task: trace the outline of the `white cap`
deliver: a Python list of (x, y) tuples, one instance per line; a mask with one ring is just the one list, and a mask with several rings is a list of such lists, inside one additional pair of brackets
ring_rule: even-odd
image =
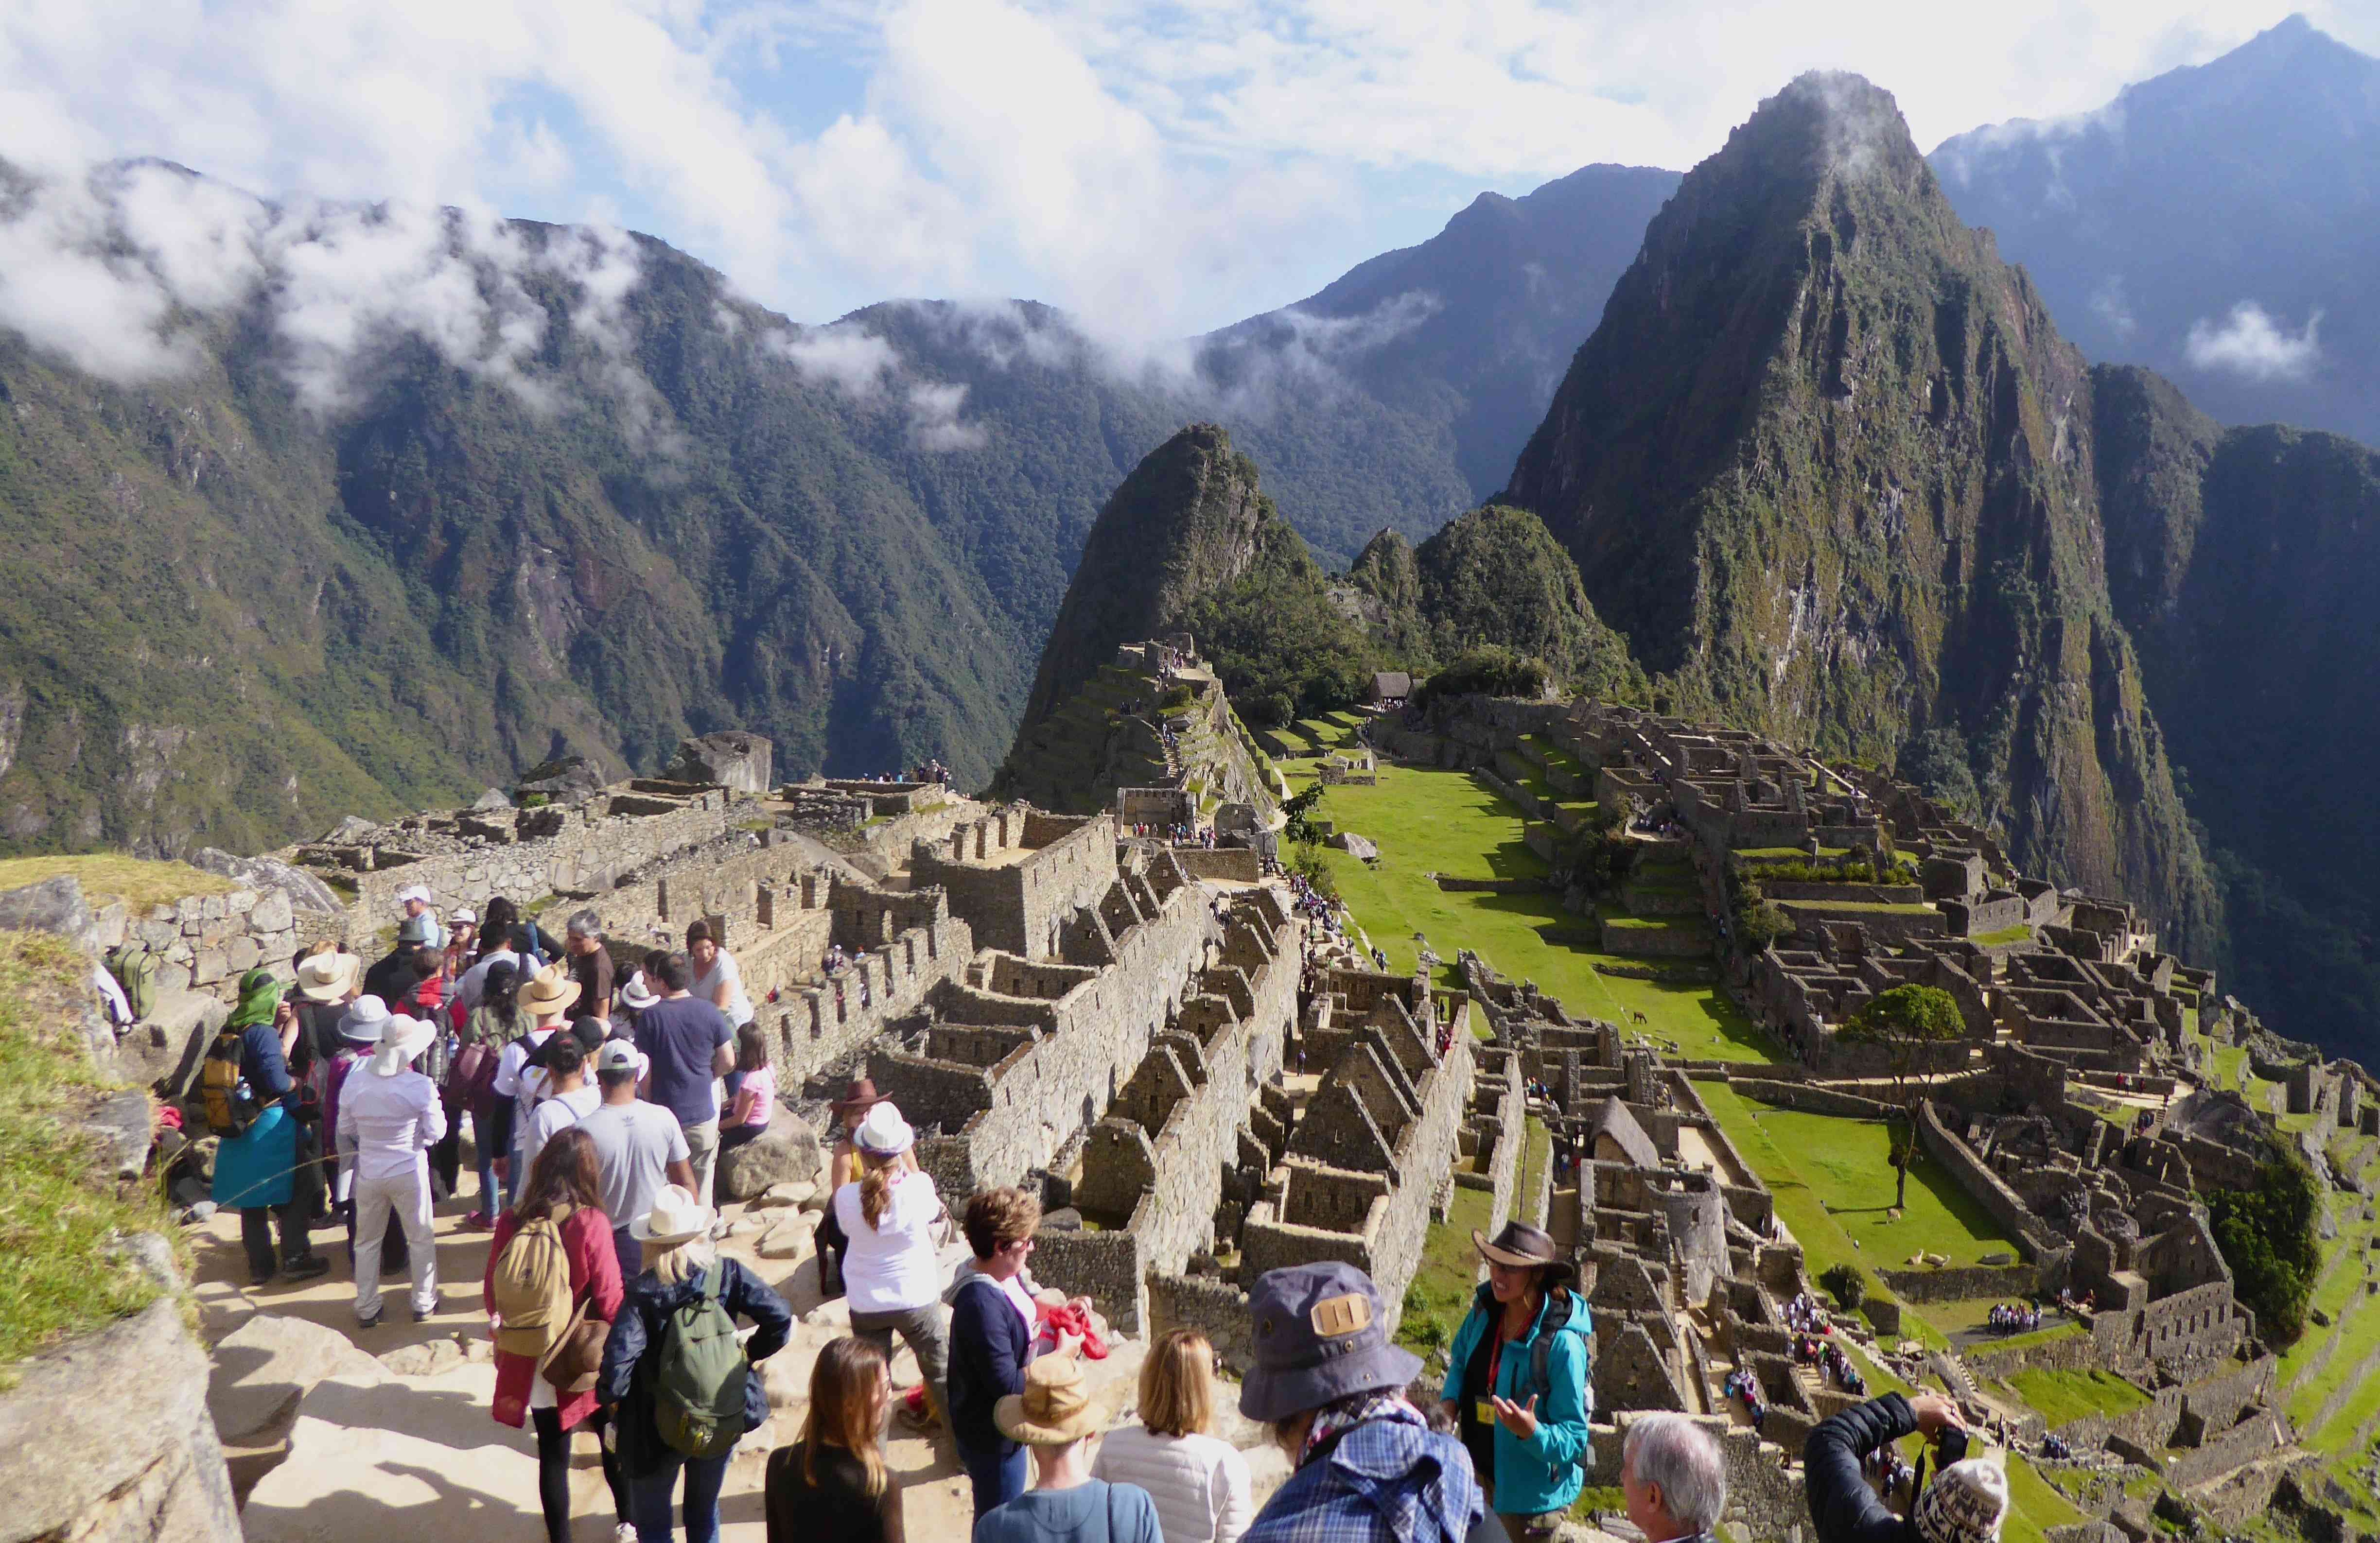
[(455, 908), (449, 917), (449, 922), (453, 925), (475, 925), (478, 920), (475, 910), (468, 907)]
[(401, 905), (417, 900), (428, 905), (431, 900), (431, 893), (426, 886), (416, 884), (400, 888), (395, 898), (395, 903)]

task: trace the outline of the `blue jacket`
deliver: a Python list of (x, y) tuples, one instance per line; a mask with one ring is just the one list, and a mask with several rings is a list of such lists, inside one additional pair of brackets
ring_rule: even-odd
[(994, 1422), (993, 1408), (1000, 1397), (1023, 1392), (1024, 1368), (1033, 1356), (1033, 1337), (1000, 1284), (979, 1275), (962, 1283), (952, 1301), (948, 1378), (950, 1427), (955, 1441), (979, 1452), (996, 1452), (1004, 1458), (1018, 1450), (1019, 1444), (1003, 1438)]
[[(1505, 1345), (1491, 1392), (1524, 1405), (1533, 1391), (1538, 1394), (1536, 1433), (1524, 1442), (1499, 1422), (1493, 1431), (1495, 1502), (1499, 1513), (1530, 1515), (1569, 1509), (1585, 1485), (1585, 1465), (1591, 1456), (1589, 1419), (1593, 1405), (1589, 1391), (1591, 1314), (1584, 1298), (1568, 1290), (1550, 1291), (1527, 1337)], [(1453, 1341), (1441, 1398), (1460, 1402), (1466, 1365), (1501, 1310), (1484, 1284)], [(1548, 1388), (1529, 1387), (1537, 1339), (1549, 1331), (1552, 1336), (1547, 1358)], [(1548, 1329), (1548, 1320), (1566, 1298), (1568, 1319)]]
[(1326, 1451), (1307, 1460), (1272, 1496), (1242, 1537), (1241, 1543), (1461, 1543), (1484, 1513), (1484, 1501), (1468, 1455), (1456, 1440), (1400, 1420), (1373, 1419), (1352, 1428)]
[(217, 1206), (237, 1209), (288, 1205), (295, 1197), (299, 1148), (298, 1114), (300, 1091), (287, 1071), (276, 1031), (268, 1024), (255, 1024), (241, 1031), (241, 1071), (262, 1107), (246, 1133), (219, 1143), (211, 1194)]
[[(597, 1401), (618, 1409), (617, 1455), (631, 1477), (650, 1474), (676, 1454), (661, 1441), (653, 1420), (652, 1381), (658, 1368), (657, 1350), (671, 1313), (698, 1295), (702, 1273), (674, 1284), (664, 1284), (649, 1270), (629, 1283), (606, 1340), (596, 1391)], [(768, 1417), (769, 1409), (757, 1363), (778, 1352), (788, 1341), (793, 1320), (789, 1308), (779, 1294), (733, 1259), (720, 1259), (703, 1273), (723, 1272), (717, 1290), (721, 1305), (735, 1318), (749, 1320), (758, 1326), (745, 1345), (747, 1361), (756, 1364), (746, 1382), (746, 1429), (755, 1428)]]

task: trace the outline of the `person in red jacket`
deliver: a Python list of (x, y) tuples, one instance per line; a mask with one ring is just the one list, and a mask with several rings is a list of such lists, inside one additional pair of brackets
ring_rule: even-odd
[[(609, 1323), (616, 1317), (624, 1294), (609, 1219), (601, 1208), (599, 1170), (593, 1143), (584, 1131), (572, 1127), (554, 1135), (539, 1152), (517, 1205), (497, 1214), (482, 1295), (492, 1319), (495, 1314), (493, 1284), (498, 1261), (514, 1236), (528, 1223), (555, 1217), (568, 1261), (574, 1305), (585, 1304), (587, 1320)], [(533, 1425), (538, 1445), (540, 1499), (550, 1543), (568, 1543), (570, 1533), (569, 1459), (572, 1432), (583, 1425), (596, 1434), (622, 1537), (629, 1537), (629, 1491), (612, 1450), (603, 1441), (603, 1418), (594, 1390), (563, 1395), (540, 1373), (535, 1357), (498, 1348), (492, 1417), (514, 1428)]]

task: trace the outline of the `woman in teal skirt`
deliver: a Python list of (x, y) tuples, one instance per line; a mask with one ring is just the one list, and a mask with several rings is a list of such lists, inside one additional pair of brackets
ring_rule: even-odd
[[(294, 1281), (315, 1278), (328, 1272), (329, 1261), (311, 1252), (309, 1227), (318, 1174), (299, 1116), (299, 1092), (287, 1070), (277, 1016), (282, 1008), (283, 987), (267, 970), (256, 969), (240, 978), (238, 1004), (219, 1033), (240, 1039), (240, 1072), (261, 1107), (244, 1134), (221, 1140), (213, 1167), (212, 1198), (219, 1208), (237, 1210), (253, 1285), (262, 1286), (280, 1273)], [(273, 1234), (276, 1221), (281, 1247), (276, 1257)]]

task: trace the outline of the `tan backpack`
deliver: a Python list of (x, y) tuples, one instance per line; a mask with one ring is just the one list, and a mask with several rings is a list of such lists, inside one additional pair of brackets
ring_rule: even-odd
[(561, 1207), (551, 1216), (526, 1223), (509, 1241), (496, 1262), (492, 1279), (492, 1301), (499, 1322), (493, 1337), (497, 1349), (543, 1360), (572, 1325), (574, 1306), (569, 1260), (560, 1231), (572, 1208)]

